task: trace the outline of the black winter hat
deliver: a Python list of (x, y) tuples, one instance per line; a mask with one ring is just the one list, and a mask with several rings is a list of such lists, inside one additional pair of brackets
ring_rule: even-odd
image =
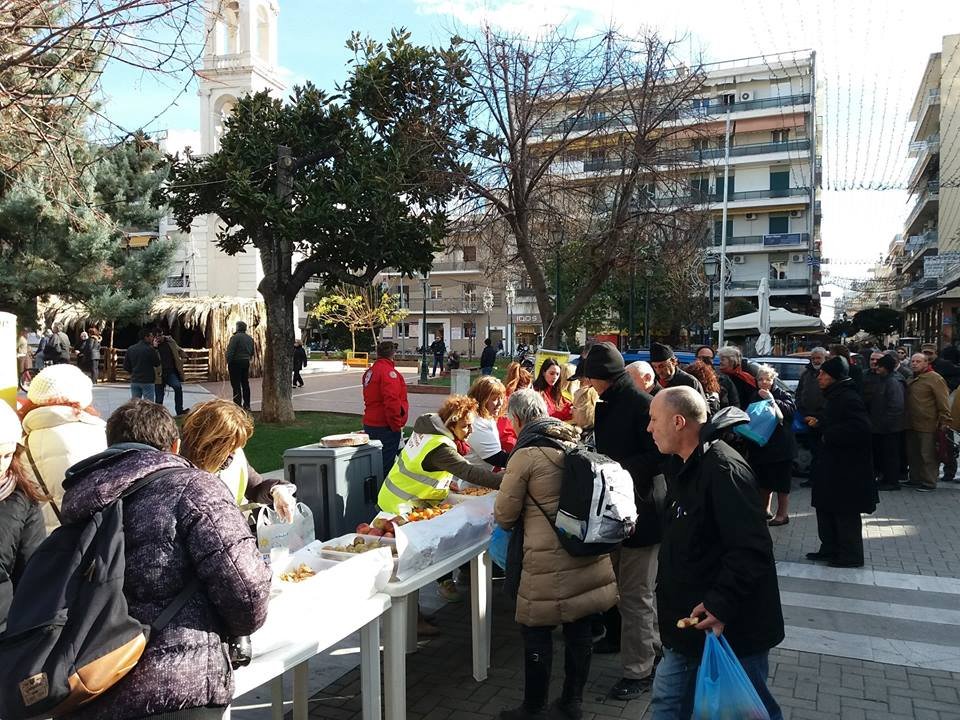
[(899, 364), (898, 360), (888, 354), (885, 354), (877, 360), (877, 366), (885, 369), (889, 374), (895, 372)]
[(838, 355), (831, 358), (824, 362), (821, 366), (821, 371), (825, 372), (836, 380), (843, 380), (849, 378), (849, 365), (847, 361), (844, 357)]
[(602, 342), (592, 346), (586, 358), (580, 362), (581, 375), (589, 379), (610, 380), (617, 378), (625, 372), (625, 366), (623, 356), (611, 342)]
[(675, 354), (670, 346), (658, 343), (651, 343), (650, 358), (651, 362), (660, 362), (675, 358)]

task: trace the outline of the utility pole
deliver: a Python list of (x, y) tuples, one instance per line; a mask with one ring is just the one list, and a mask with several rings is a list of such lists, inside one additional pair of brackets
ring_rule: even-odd
[(729, 183), (731, 124), (730, 115), (731, 105), (726, 105), (725, 139), (724, 146), (724, 182), (722, 204), (722, 217), (720, 263), (719, 292), (719, 321), (718, 348), (724, 347), (724, 333), (725, 311), (727, 228), (727, 224), (729, 197)]

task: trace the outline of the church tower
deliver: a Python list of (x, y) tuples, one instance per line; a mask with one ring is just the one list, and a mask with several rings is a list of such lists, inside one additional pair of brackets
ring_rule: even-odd
[[(217, 152), (224, 129), (224, 121), (230, 114), (238, 99), (247, 94), (265, 90), (276, 96), (283, 92), (284, 86), (280, 79), (277, 58), (277, 20), (279, 10), (277, 0), (205, 0), (205, 37), (202, 67), (197, 73), (199, 79), (201, 154)], [(255, 297), (263, 273), (258, 251), (249, 246), (245, 253), (230, 257), (216, 247), (217, 216), (210, 215), (195, 219), (190, 233), (193, 259), (191, 295)], [(265, 165), (273, 158), (265, 158)]]

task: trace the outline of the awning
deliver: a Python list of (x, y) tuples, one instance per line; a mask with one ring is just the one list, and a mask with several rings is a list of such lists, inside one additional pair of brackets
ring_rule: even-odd
[[(819, 317), (813, 317), (791, 312), (782, 308), (770, 308), (770, 333), (781, 333), (786, 331), (797, 332), (813, 331), (823, 329), (824, 325)], [(759, 311), (750, 313), (724, 320), (724, 332), (745, 331), (749, 334), (756, 334), (760, 319)], [(713, 325), (713, 330), (720, 330), (720, 325), (719, 321)]]

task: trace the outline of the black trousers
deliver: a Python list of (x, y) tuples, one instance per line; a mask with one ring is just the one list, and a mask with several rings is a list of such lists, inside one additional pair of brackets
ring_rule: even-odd
[[(524, 673), (524, 705), (529, 711), (544, 708), (548, 696), (553, 653), (553, 643), (552, 632), (555, 626), (539, 626), (535, 627), (520, 625), (523, 639), (525, 660)], [(594, 615), (562, 624), (565, 644), (564, 659), (564, 683), (560, 702), (579, 705), (589, 674), (592, 652), (592, 637), (591, 626)]]
[(250, 409), (249, 361), (235, 361), (228, 364), (228, 370), (233, 393), (233, 399), (234, 403), (248, 410)]
[(817, 508), (816, 513), (818, 532), (821, 543), (820, 552), (829, 556), (834, 562), (856, 564), (863, 564), (864, 557), (861, 514), (856, 511), (835, 512), (825, 511)]
[(900, 445), (901, 441), (900, 433), (894, 433), (884, 434), (875, 432), (872, 436), (873, 444), (873, 461), (874, 473), (881, 485), (897, 485), (900, 477), (901, 458), (900, 453), (901, 449)]
[(304, 382), (301, 376), (300, 372), (300, 368), (295, 368), (293, 371), (293, 386), (303, 386)]

